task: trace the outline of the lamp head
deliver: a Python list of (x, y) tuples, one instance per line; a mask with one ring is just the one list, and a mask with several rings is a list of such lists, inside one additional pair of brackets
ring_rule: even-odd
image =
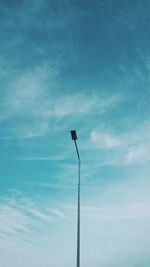
[(70, 132), (71, 134), (72, 140), (77, 140), (77, 135), (75, 130), (71, 130)]

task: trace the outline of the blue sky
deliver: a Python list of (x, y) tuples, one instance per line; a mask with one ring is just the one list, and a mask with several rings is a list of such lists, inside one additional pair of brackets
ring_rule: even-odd
[(149, 178), (150, 168), (150, 68), (150, 2), (146, 0), (132, 0), (128, 1), (116, 0), (96, 0), (92, 1), (74, 0), (55, 1), (41, 0), (12, 1), (1, 0), (0, 11), (0, 81), (1, 85), (0, 94), (0, 210), (0, 259), (2, 267), (49, 267), (75, 266), (76, 260), (76, 206), (77, 160), (74, 147), (70, 137), (69, 129), (76, 129), (78, 134), (78, 143), (82, 160), (81, 179), (81, 260), (82, 266), (91, 267), (150, 267), (150, 182)]

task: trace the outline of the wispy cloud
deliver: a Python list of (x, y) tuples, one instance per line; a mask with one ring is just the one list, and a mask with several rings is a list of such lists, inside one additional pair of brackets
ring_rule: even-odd
[(63, 219), (65, 218), (65, 216), (61, 211), (54, 209), (50, 209), (50, 212), (54, 214)]
[(36, 225), (36, 228), (40, 228), (43, 223), (43, 225), (45, 224), (52, 223), (65, 218), (65, 216), (62, 211), (54, 207), (49, 208), (46, 208), (44, 202), (39, 202), (38, 204), (32, 200), (24, 197), (22, 194), (18, 194), (17, 190), (12, 190), (11, 195), (15, 196), (11, 198), (2, 198), (1, 196), (0, 213), (0, 229), (1, 227), (0, 234), (4, 237), (14, 236), (24, 240), (25, 236), (30, 239), (30, 234), (34, 235), (35, 234), (33, 228), (34, 225)]
[(63, 116), (77, 114), (88, 114), (92, 113), (92, 114), (96, 112), (101, 113), (105, 112), (108, 109), (112, 107), (119, 102), (120, 102), (120, 98), (116, 95), (107, 97), (106, 98), (97, 94), (93, 93), (89, 94), (79, 93), (75, 93), (73, 94), (64, 96), (59, 99), (58, 100), (54, 106), (54, 109), (53, 114), (56, 116)]
[(121, 140), (118, 138), (107, 133), (104, 133), (98, 132), (94, 130), (94, 131), (91, 132), (91, 139), (93, 143), (97, 145), (97, 147), (108, 148), (112, 148), (117, 147), (121, 145)]
[[(47, 64), (34, 69), (23, 74), (19, 77), (15, 77), (12, 81), (9, 81), (8, 87), (1, 100), (1, 122), (7, 121), (7, 133), (3, 136), (1, 135), (0, 139), (27, 138), (31, 138), (46, 135), (61, 128), (62, 126), (61, 122), (64, 118), (73, 116), (81, 123), (84, 116), (102, 114), (120, 103), (121, 99), (119, 95), (102, 96), (96, 93), (77, 92), (77, 93), (72, 92), (64, 94), (60, 92), (58, 83), (56, 82), (58, 74), (56, 68), (50, 68)], [(15, 121), (14, 122), (12, 127), (11, 120)]]
[[(87, 195), (82, 188), (82, 205), (81, 209), (82, 219), (82, 248), (83, 253), (87, 256), (82, 259), (83, 263), (87, 261), (91, 267), (94, 259), (97, 263), (101, 262), (106, 266), (110, 266), (109, 258), (113, 255), (113, 260), (111, 259), (111, 263), (115, 264), (116, 258), (119, 262), (117, 266), (126, 259), (126, 255), (132, 254), (133, 263), (138, 253), (139, 257), (143, 259), (145, 255), (146, 247), (149, 243), (149, 234), (150, 204), (149, 191), (150, 185), (148, 177), (138, 177), (129, 179), (105, 186), (101, 191), (97, 186), (92, 192), (89, 186)], [(45, 265), (49, 267), (49, 263), (54, 264), (53, 266), (58, 266), (55, 262), (55, 251), (61, 250), (63, 245), (63, 254), (67, 255), (69, 249), (70, 257), (74, 259), (73, 254), (75, 250), (76, 238), (75, 230), (77, 209), (73, 201), (66, 201), (63, 197), (63, 201), (58, 200), (56, 206), (50, 205), (49, 199), (30, 199), (25, 197), (24, 194), (16, 190), (12, 190), (8, 193), (14, 196), (10, 199), (1, 197), (0, 213), (1, 219), (1, 239), (0, 243), (1, 251), (1, 260), (6, 264), (6, 254), (13, 255), (12, 260), (12, 266), (15, 266), (16, 259), (16, 255), (19, 251), (24, 265), (25, 262), (29, 266), (41, 266), (37, 263), (46, 259)], [(65, 240), (65, 237), (68, 232), (72, 233)], [(101, 254), (97, 253), (100, 249), (103, 253)], [(113, 254), (112, 251), (112, 243), (113, 245)], [(120, 256), (118, 259), (118, 251)], [(120, 244), (120, 239), (123, 242)], [(90, 228), (92, 224), (94, 227)]]
[[(95, 149), (101, 149), (106, 150), (106, 153), (110, 155), (110, 157), (108, 161), (108, 164), (128, 164), (144, 162), (150, 160), (149, 152), (150, 142), (149, 136), (150, 128), (149, 123), (146, 122), (138, 128), (129, 132), (128, 133), (124, 132), (123, 133), (114, 135), (113, 133), (106, 131), (106, 132), (102, 130), (102, 131), (93, 130), (90, 135), (91, 141), (94, 145)], [(107, 166), (107, 160), (104, 160), (104, 165), (106, 164)], [(113, 152), (113, 156), (111, 156), (112, 154)]]
[[(1, 198), (0, 211), (0, 234), (1, 238), (0, 242), (1, 256), (1, 263), (5, 266), (10, 266), (10, 261), (12, 266), (24, 266), (28, 265), (33, 267), (41, 265), (41, 262), (45, 262), (46, 267), (50, 264), (55, 265), (55, 255), (53, 259), (54, 254), (53, 247), (57, 241), (53, 241), (53, 246), (50, 242), (52, 233), (49, 229), (57, 222), (61, 223), (62, 219), (64, 221), (63, 213), (56, 209), (49, 210), (47, 209), (45, 213), (41, 211), (37, 204), (34, 203), (34, 208), (33, 206), (33, 202), (28, 199), (24, 200), (21, 196), (11, 200), (5, 198)], [(50, 250), (50, 260), (47, 251), (48, 246)], [(54, 223), (52, 218), (52, 217), (54, 218)]]
[(39, 68), (35, 68), (32, 72), (23, 73), (21, 77), (15, 77), (15, 79), (11, 81), (5, 95), (5, 98), (3, 98), (3, 112), (5, 115), (7, 119), (7, 117), (20, 116), (27, 116), (31, 117), (40, 116), (40, 117), (45, 116), (45, 112), (43, 115), (43, 112), (48, 109), (48, 105), (47, 96), (48, 96), (46, 80), (48, 79), (48, 76), (52, 83), (54, 72), (53, 74), (53, 70), (49, 69), (49, 67), (47, 67), (43, 66)]
[(51, 71), (44, 68), (37, 68), (33, 72), (24, 74), (23, 76), (11, 84), (3, 104), (4, 111), (6, 118), (16, 116), (23, 116), (33, 118), (40, 118), (44, 119), (49, 118), (53, 116), (62, 118), (60, 117), (68, 116), (76, 114), (87, 114), (96, 112), (101, 113), (105, 111), (119, 102), (120, 102), (120, 98), (114, 95), (108, 97), (104, 97), (94, 93), (89, 94), (83, 93), (72, 93), (64, 95), (63, 96), (57, 92), (57, 87), (55, 84), (55, 88), (53, 88), (54, 84), (53, 76), (51, 80), (50, 87), (49, 89), (47, 81), (49, 75), (51, 75)]
[(0, 208), (0, 222), (1, 234), (4, 235), (18, 235), (20, 231), (25, 232), (28, 230), (28, 225), (29, 227), (30, 222), (29, 218), (23, 214), (17, 209), (13, 207), (6, 205), (1, 205)]
[(138, 201), (132, 202), (125, 206), (123, 206), (119, 209), (120, 208), (112, 208), (114, 209), (106, 208), (101, 208), (89, 206), (82, 207), (82, 213), (83, 213), (85, 217), (91, 217), (96, 218), (100, 220), (112, 221), (115, 220), (126, 220), (135, 219), (150, 218), (150, 202)]
[(28, 161), (61, 161), (66, 159), (67, 157), (67, 156), (63, 154), (64, 155), (49, 156), (45, 157), (47, 156), (43, 157), (45, 156), (41, 156), (29, 157), (20, 158), (17, 160)]
[(149, 151), (150, 147), (150, 144), (144, 145), (141, 144), (136, 146), (131, 147), (127, 153), (125, 160), (126, 163), (138, 163), (148, 161), (150, 160), (150, 155)]

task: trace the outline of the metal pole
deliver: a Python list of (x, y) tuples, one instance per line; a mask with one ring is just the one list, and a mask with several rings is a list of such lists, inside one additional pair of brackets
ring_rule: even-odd
[(74, 142), (77, 154), (78, 160), (78, 195), (77, 212), (77, 258), (76, 267), (80, 267), (80, 172), (81, 164), (79, 152), (76, 140), (77, 140), (77, 135), (75, 130), (71, 130), (71, 135), (72, 139)]
[(75, 145), (78, 158), (78, 204), (77, 219), (77, 264), (76, 262), (77, 266), (78, 267), (80, 267), (80, 170), (81, 164), (80, 157), (77, 144), (75, 139), (74, 141)]

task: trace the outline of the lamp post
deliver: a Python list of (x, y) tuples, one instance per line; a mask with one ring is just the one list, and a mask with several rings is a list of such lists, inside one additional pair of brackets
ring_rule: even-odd
[(79, 152), (76, 140), (77, 140), (77, 135), (75, 130), (72, 130), (70, 131), (72, 139), (74, 142), (77, 154), (78, 160), (78, 201), (77, 208), (78, 206), (77, 213), (77, 258), (76, 267), (80, 267), (80, 168), (81, 164)]

